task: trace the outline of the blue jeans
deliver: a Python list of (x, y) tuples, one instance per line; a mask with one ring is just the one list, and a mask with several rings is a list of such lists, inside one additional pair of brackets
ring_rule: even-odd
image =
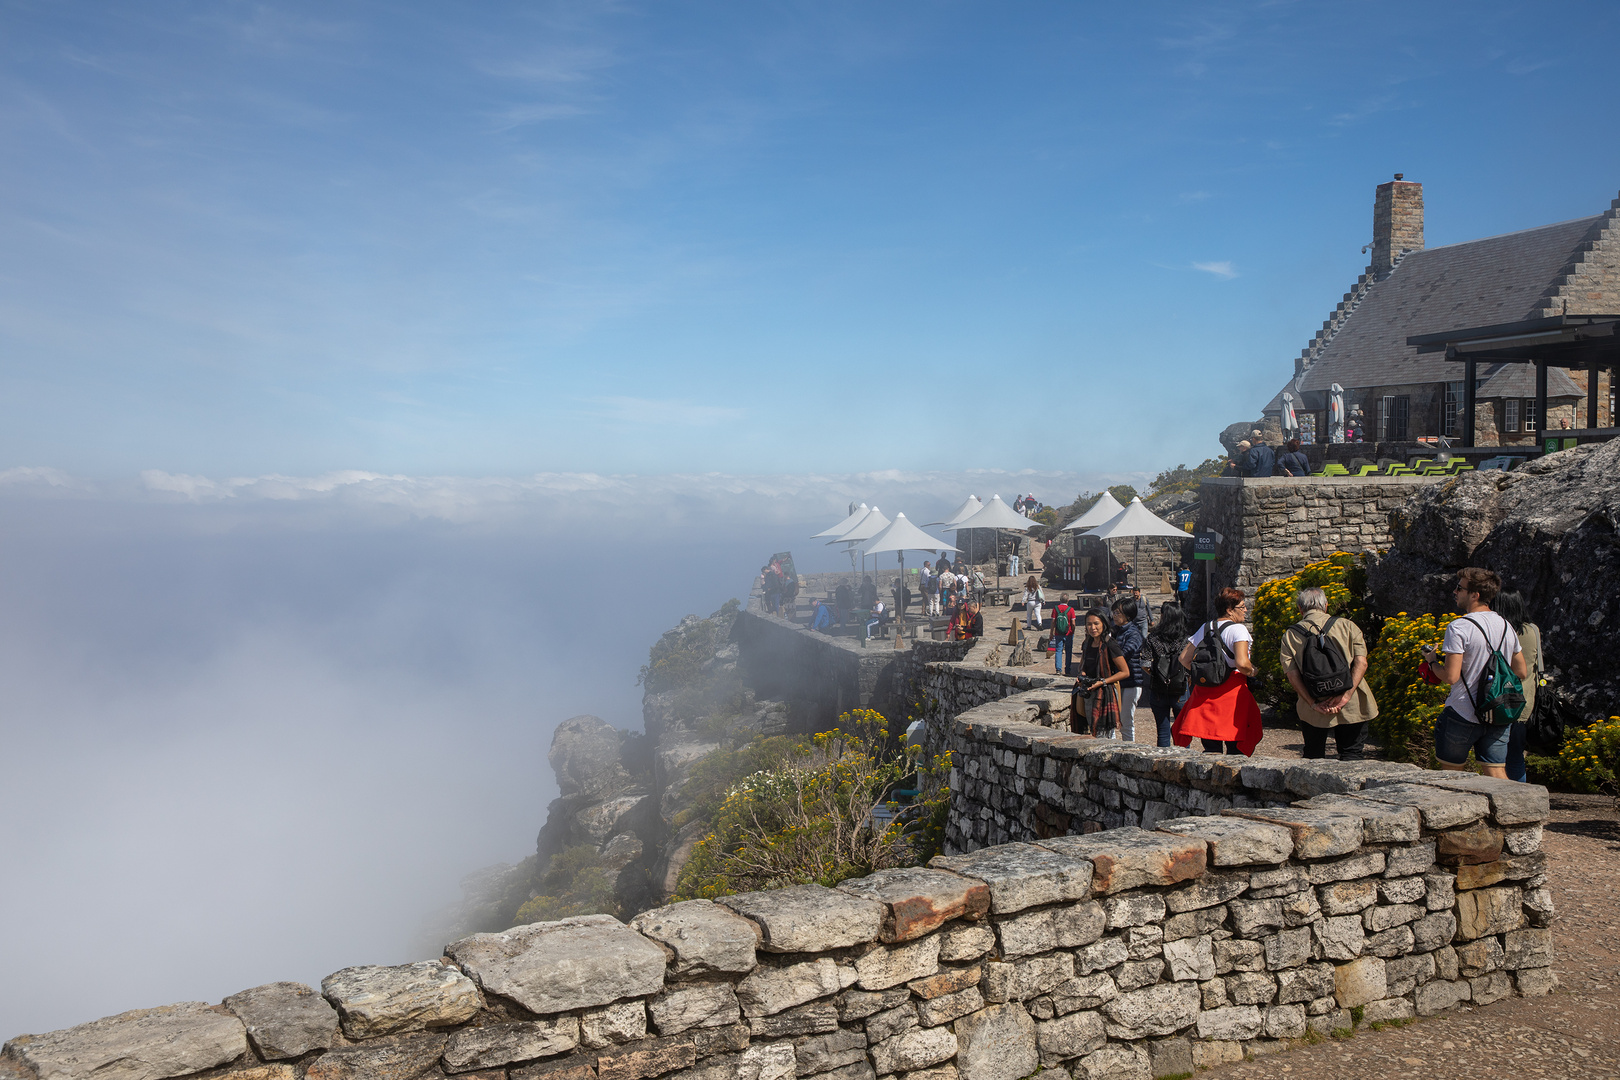
[(1466, 764), (1470, 749), (1480, 764), (1505, 765), (1512, 725), (1486, 725), (1467, 721), (1448, 705), (1442, 712), (1435, 725), (1436, 756), (1441, 762), (1454, 765)]
[(1067, 675), (1067, 662), (1072, 659), (1072, 637), (1060, 636), (1054, 636), (1053, 640), (1055, 649), (1054, 655), (1055, 673), (1059, 675)]

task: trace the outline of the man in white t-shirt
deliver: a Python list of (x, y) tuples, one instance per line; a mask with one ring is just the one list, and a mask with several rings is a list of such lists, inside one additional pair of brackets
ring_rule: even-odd
[(1512, 625), (1489, 608), (1502, 586), (1495, 571), (1470, 566), (1460, 571), (1454, 595), (1461, 617), (1449, 624), (1442, 644), (1443, 662), (1430, 646), (1423, 653), (1437, 679), (1452, 686), (1446, 704), (1435, 726), (1436, 756), (1444, 770), (1464, 771), (1470, 749), (1487, 775), (1506, 779), (1505, 763), (1512, 724), (1481, 724), (1472, 699), (1480, 676), (1495, 650), (1508, 659), (1512, 671), (1522, 679), (1529, 677), (1520, 643)]

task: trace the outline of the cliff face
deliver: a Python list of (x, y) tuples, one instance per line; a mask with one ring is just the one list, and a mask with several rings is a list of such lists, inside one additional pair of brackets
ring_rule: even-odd
[(1620, 662), (1614, 655), (1614, 632), (1620, 612), (1620, 441), (1578, 447), (1539, 459), (1511, 472), (1472, 472), (1420, 492), (1392, 515), (1393, 550), (1375, 565), (1369, 579), (1378, 610), (1440, 613), (1452, 610), (1451, 592), (1458, 568), (1471, 565), (1493, 569), (1526, 596), (1533, 620), (1542, 628), (1547, 665), (1571, 702), (1588, 717), (1609, 716), (1620, 693)]

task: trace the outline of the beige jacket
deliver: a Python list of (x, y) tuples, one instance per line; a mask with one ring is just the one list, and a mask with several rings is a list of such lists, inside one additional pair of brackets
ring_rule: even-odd
[[(1378, 715), (1378, 706), (1364, 676), (1343, 710), (1336, 715), (1319, 712), (1303, 695), (1297, 698), (1297, 707), (1300, 718), (1313, 726), (1327, 728), (1370, 720)], [(1339, 617), (1327, 636), (1337, 642), (1352, 665), (1357, 657), (1366, 657), (1368, 653), (1362, 630), (1351, 619)], [(1295, 659), (1305, 640), (1301, 630), (1291, 627), (1283, 634), (1279, 659), (1285, 672), (1296, 667)], [(1312, 611), (1298, 621), (1320, 631), (1330, 618), (1326, 613)]]

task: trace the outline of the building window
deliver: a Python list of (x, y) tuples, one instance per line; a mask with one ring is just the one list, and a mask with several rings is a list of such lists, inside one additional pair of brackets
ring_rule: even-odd
[(1503, 432), (1515, 433), (1520, 430), (1520, 399), (1507, 399), (1502, 402), (1503, 414), (1501, 428)]
[(1522, 411), (1523, 417), (1523, 431), (1528, 432), (1538, 431), (1538, 417), (1536, 413), (1536, 399), (1524, 399)]
[(1405, 395), (1399, 396), (1384, 396), (1379, 399), (1378, 420), (1379, 441), (1405, 442), (1409, 437), (1409, 425), (1410, 397)]
[(1464, 385), (1461, 381), (1446, 384), (1444, 400), (1443, 423), (1443, 434), (1448, 437), (1458, 437), (1460, 433), (1462, 402)]

